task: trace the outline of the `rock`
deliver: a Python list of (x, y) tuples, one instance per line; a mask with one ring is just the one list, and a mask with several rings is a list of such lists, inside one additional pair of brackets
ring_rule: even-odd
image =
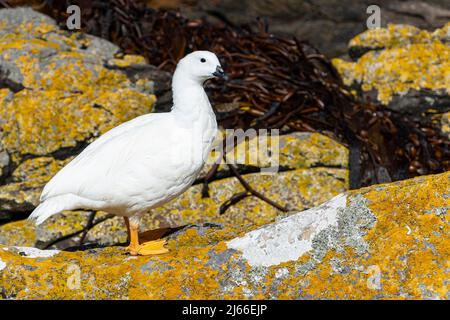
[[(268, 169), (272, 166), (277, 167), (276, 170), (292, 170), (304, 168), (324, 167), (339, 168), (348, 168), (348, 149), (334, 140), (328, 137), (318, 133), (302, 132), (295, 132), (291, 134), (270, 137), (262, 135), (250, 138), (237, 145), (233, 152), (229, 152), (227, 156), (227, 160), (238, 165), (241, 171), (249, 170), (258, 171), (262, 168)], [(223, 141), (224, 137), (230, 138), (234, 135), (221, 131), (216, 140), (214, 149), (211, 153), (200, 175), (199, 179), (203, 179), (215, 163), (219, 162), (219, 176), (223, 177), (231, 175), (229, 168), (224, 162), (220, 151), (228, 148)], [(267, 148), (261, 147), (257, 147), (266, 145)], [(268, 149), (272, 155), (268, 155)]]
[(120, 49), (118, 46), (102, 38), (87, 34), (82, 36), (89, 44), (85, 50), (87, 54), (94, 56), (98, 56), (105, 60), (115, 60), (116, 64), (121, 65), (129, 65), (137, 62), (137, 64), (145, 63), (145, 58), (141, 57), (131, 56), (135, 59), (128, 59), (131, 57), (126, 56), (122, 59), (115, 59), (116, 54), (119, 53)]
[(18, 26), (24, 26), (28, 29), (23, 33), (25, 34), (29, 31), (35, 31), (38, 33), (42, 33), (44, 29), (47, 30), (56, 30), (57, 28), (56, 24), (53, 19), (45, 15), (39, 13), (28, 7), (21, 7), (13, 9), (0, 9), (0, 34), (7, 33), (12, 33), (18, 30)]
[(35, 228), (33, 223), (27, 220), (21, 220), (6, 224), (0, 227), (1, 228), (0, 237), (0, 243), (7, 246), (34, 246), (36, 243), (36, 237)]
[(441, 29), (430, 32), (406, 25), (390, 25), (386, 28), (370, 29), (351, 40), (349, 45), (351, 54), (358, 60), (354, 62), (350, 62), (340, 59), (334, 59), (333, 63), (341, 74), (346, 85), (353, 87), (365, 100), (378, 102), (395, 111), (410, 114), (433, 113), (442, 113), (450, 111), (450, 80), (445, 70), (450, 70), (450, 44), (444, 35), (450, 30), (450, 22)]
[(1, 143), (0, 144), (0, 183), (7, 175), (8, 177), (9, 173), (10, 160), (8, 152), (4, 149)]
[[(367, 12), (367, 8), (375, 3), (369, 0), (356, 1), (352, 0), (323, 0), (314, 2), (303, 0), (264, 0), (260, 1), (244, 0), (240, 1), (228, 0), (218, 0), (214, 1), (202, 0), (193, 1), (169, 0), (150, 1), (149, 6), (180, 8), (182, 13), (186, 17), (197, 18), (206, 15), (209, 19), (222, 20), (224, 16), (227, 21), (236, 24), (246, 24), (258, 17), (268, 18), (269, 26), (269, 31), (279, 34), (295, 35), (300, 39), (310, 42), (322, 52), (331, 57), (342, 55), (346, 53), (348, 40), (367, 29), (367, 19), (371, 16)], [(442, 26), (450, 19), (450, 3), (446, 0), (421, 1), (411, 0), (407, 1), (399, 0), (390, 0), (388, 1), (377, 1), (381, 14), (381, 26), (385, 26), (390, 23), (415, 25), (420, 28), (430, 29)]]
[[(146, 60), (142, 57), (120, 54), (118, 47), (100, 38), (80, 33), (72, 33), (59, 30), (54, 21), (46, 16), (26, 8), (0, 10), (0, 168), (0, 212), (0, 220), (20, 218), (20, 214), (27, 214), (38, 204), (38, 197), (44, 185), (59, 169), (88, 144), (103, 133), (125, 121), (150, 112), (156, 100), (154, 93), (154, 86), (148, 72), (139, 72)], [(128, 68), (139, 68), (134, 73), (132, 78), (127, 76)]]
[(11, 218), (21, 213), (26, 214), (33, 210), (37, 206), (42, 189), (52, 176), (56, 174), (59, 169), (67, 163), (69, 159), (60, 161), (50, 157), (37, 157), (39, 158), (30, 159), (23, 162), (17, 167), (9, 178), (9, 182), (0, 187), (0, 203), (1, 207), (0, 214), (0, 219), (4, 219)]
[[(141, 232), (161, 228), (175, 228), (189, 224), (204, 223), (215, 223), (223, 226), (234, 225), (243, 225), (256, 227), (276, 220), (286, 215), (256, 197), (249, 197), (229, 208), (223, 215), (219, 215), (219, 207), (234, 194), (244, 190), (236, 178), (226, 178), (215, 181), (210, 184), (210, 198), (202, 198), (202, 185), (198, 184), (193, 186), (178, 198), (163, 206), (155, 209), (143, 217), (141, 224)], [(258, 190), (275, 201), (290, 208), (293, 212), (320, 204), (348, 188), (348, 170), (341, 168), (325, 168), (299, 169), (270, 175), (248, 174), (244, 176), (247, 181)], [(38, 227), (28, 224), (24, 225), (24, 233), (34, 234), (34, 244), (43, 247), (52, 244), (54, 248), (62, 249), (78, 245), (79, 234), (87, 222), (88, 212), (82, 211), (66, 212), (55, 215)], [(106, 245), (112, 245), (126, 242), (126, 229), (122, 218), (118, 217), (108, 218), (106, 212), (99, 212), (94, 221), (95, 227), (88, 232), (86, 239), (86, 243)], [(17, 237), (9, 232), (10, 225), (15, 226), (16, 222), (0, 226), (0, 233), (4, 234), (4, 239), (10, 238), (7, 243), (11, 245), (21, 245), (14, 242)], [(65, 239), (71, 235), (70, 239)]]
[[(196, 185), (192, 187), (184, 194), (170, 204), (153, 210), (144, 220), (159, 221), (160, 225), (153, 225), (153, 227), (174, 227), (191, 223), (211, 222), (236, 225), (243, 224), (261, 225), (273, 221), (279, 216), (280, 212), (266, 203), (254, 197), (249, 197), (228, 209), (223, 215), (219, 217), (219, 207), (234, 194), (245, 190), (235, 178), (227, 178), (210, 183), (210, 198), (202, 198), (201, 185)], [(248, 174), (244, 176), (248, 183), (273, 200), (287, 207), (293, 211), (308, 207), (314, 206), (327, 200), (336, 194), (348, 189), (348, 169), (318, 168), (311, 169), (300, 169), (274, 174), (263, 175), (259, 174)], [(152, 227), (149, 223), (146, 227)]]
[[(287, 206), (295, 211), (320, 204), (348, 188), (348, 173), (347, 166), (348, 152), (346, 148), (328, 137), (315, 133), (295, 133), (279, 137), (279, 162), (282, 173), (261, 174), (258, 166), (266, 163), (264, 158), (252, 167), (256, 172), (251, 174), (245, 166), (241, 167), (245, 178), (252, 186), (273, 200)], [(189, 224), (202, 223), (218, 223), (224, 225), (245, 225), (259, 226), (273, 221), (283, 215), (277, 210), (266, 203), (254, 197), (249, 197), (232, 206), (223, 215), (219, 215), (219, 208), (234, 194), (244, 190), (236, 178), (230, 176), (226, 165), (222, 164), (220, 168), (222, 178), (211, 182), (209, 186), (209, 197), (202, 198), (202, 184), (198, 183), (193, 186), (181, 196), (162, 207), (155, 209), (143, 218), (141, 231), (169, 227), (173, 228)], [(25, 213), (37, 204), (42, 187), (68, 159), (59, 162), (49, 157), (42, 157), (26, 161), (14, 171), (14, 175), (19, 182), (11, 183), (3, 187), (4, 193), (8, 195), (5, 199), (15, 199), (10, 204), (11, 212), (20, 211), (22, 205)], [(79, 233), (86, 224), (88, 213), (83, 211), (64, 212), (53, 217), (39, 227), (25, 225), (29, 232), (35, 234), (36, 245), (45, 246), (73, 234), (71, 239), (56, 243), (55, 248), (66, 248), (77, 244)], [(100, 212), (94, 221), (96, 225), (87, 235), (86, 242), (107, 245), (126, 242), (126, 231), (122, 218), (116, 217), (102, 221), (108, 214)], [(237, 155), (242, 154), (254, 147), (258, 139), (252, 139), (246, 149), (239, 145)], [(0, 232), (10, 234), (5, 229), (8, 225), (0, 226)], [(15, 236), (7, 242), (14, 243)], [(215, 160), (211, 155), (210, 160)], [(241, 159), (236, 155), (236, 160)]]
[[(267, 158), (258, 157), (254, 163), (248, 163), (249, 158), (239, 157), (256, 147), (262, 138), (252, 139), (247, 144), (243, 143), (237, 146), (236, 161), (243, 160), (241, 170), (247, 182), (271, 199), (296, 211), (323, 203), (335, 195), (348, 189), (348, 172), (347, 168), (348, 150), (343, 146), (329, 138), (317, 133), (295, 133), (279, 136), (278, 144), (280, 173), (261, 174), (259, 169), (268, 163)], [(244, 191), (237, 179), (231, 176), (227, 166), (222, 163), (219, 169), (219, 179), (209, 183), (209, 197), (202, 197), (202, 184), (198, 183), (191, 187), (182, 195), (164, 206), (153, 210), (142, 218), (141, 232), (158, 228), (174, 228), (189, 224), (202, 223), (218, 223), (222, 225), (245, 225), (259, 226), (273, 221), (283, 215), (277, 209), (254, 197), (249, 197), (232, 206), (222, 215), (218, 214), (220, 206), (236, 193)], [(28, 232), (36, 232), (36, 244), (42, 247), (54, 243), (54, 247), (62, 249), (77, 245), (79, 233), (86, 224), (88, 213), (81, 211), (66, 212), (56, 215), (40, 226)], [(102, 221), (108, 214), (100, 212), (94, 221), (95, 227), (88, 232), (86, 242), (95, 244), (110, 245), (125, 242), (127, 234), (122, 218), (116, 217)], [(28, 171), (35, 171), (35, 178), (45, 182), (55, 173), (30, 168), (29, 170), (22, 168), (23, 176), (27, 176)], [(42, 186), (32, 193), (31, 203), (37, 203), (40, 189), (43, 185), (31, 180), (31, 184)], [(212, 152), (209, 161), (213, 163), (215, 159)], [(248, 169), (247, 165), (252, 165), (253, 173)], [(65, 238), (69, 235), (74, 235), (70, 240)], [(57, 239), (65, 239), (60, 243)], [(20, 183), (16, 188), (20, 190)], [(10, 194), (17, 199), (17, 195)]]
[(321, 206), (295, 214), (257, 229), (243, 225), (231, 225), (221, 228), (211, 225), (189, 226), (168, 236), (169, 254), (147, 257), (129, 257), (124, 247), (92, 248), (87, 250), (70, 252), (57, 250), (43, 251), (33, 248), (0, 246), (0, 292), (4, 299), (207, 299), (212, 296), (218, 299), (449, 299), (450, 293), (447, 284), (450, 257), (449, 208), (450, 172), (437, 175), (425, 176), (393, 183), (373, 186), (339, 195)]

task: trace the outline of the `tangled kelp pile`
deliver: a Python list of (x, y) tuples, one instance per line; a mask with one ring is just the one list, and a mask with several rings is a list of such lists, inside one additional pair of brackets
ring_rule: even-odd
[[(267, 24), (258, 20), (256, 30), (250, 26), (235, 26), (222, 17), (223, 23), (217, 25), (201, 20), (187, 20), (177, 12), (153, 10), (136, 1), (126, 0), (109, 1), (72, 1), (82, 8), (82, 24), (84, 31), (107, 39), (119, 45), (125, 53), (138, 53), (146, 57), (150, 63), (165, 71), (172, 71), (179, 59), (192, 50), (206, 49), (217, 52), (229, 76), (227, 81), (208, 84), (208, 89), (214, 103), (220, 124), (226, 128), (278, 128), (284, 133), (294, 131), (317, 131), (333, 136), (350, 148), (350, 184), (352, 188), (407, 178), (414, 176), (444, 171), (450, 168), (450, 140), (440, 135), (438, 126), (425, 114), (404, 114), (387, 109), (375, 103), (360, 103), (342, 83), (338, 74), (327, 58), (308, 44), (299, 40), (274, 36), (267, 32)], [(42, 4), (38, 9), (52, 16), (64, 26), (67, 18), (67, 1), (49, 1)]]

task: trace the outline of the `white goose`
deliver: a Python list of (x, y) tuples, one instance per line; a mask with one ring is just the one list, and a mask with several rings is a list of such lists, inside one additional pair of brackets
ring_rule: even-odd
[(200, 171), (208, 155), (217, 132), (216, 118), (202, 84), (207, 80), (214, 77), (223, 77), (224, 73), (219, 61), (214, 53), (206, 51), (196, 51), (183, 58), (178, 64), (172, 80), (173, 98), (173, 106), (170, 113), (152, 113), (138, 117), (120, 125), (101, 136), (56, 174), (46, 185), (40, 198), (41, 203), (29, 217), (38, 224), (61, 211), (81, 209), (100, 210), (124, 217), (129, 231), (130, 244), (128, 248), (132, 255), (148, 255), (164, 253), (168, 251), (163, 240), (152, 241), (140, 244), (138, 234), (140, 217), (150, 209), (160, 206), (181, 194), (193, 183)]

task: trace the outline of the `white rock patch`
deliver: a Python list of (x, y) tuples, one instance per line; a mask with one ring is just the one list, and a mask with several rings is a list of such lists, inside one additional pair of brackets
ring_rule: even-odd
[(317, 207), (306, 210), (285, 218), (281, 220), (250, 232), (240, 238), (235, 238), (227, 243), (228, 247), (242, 252), (244, 257), (251, 266), (271, 266), (290, 261), (295, 261), (305, 253), (312, 249), (312, 240), (319, 232), (332, 225), (337, 225), (337, 213), (339, 208), (345, 208), (347, 203), (347, 196), (344, 194), (340, 194), (327, 202)]
[(32, 247), (12, 247), (14, 248), (18, 251), (24, 253), (26, 258), (46, 258), (51, 257), (59, 253), (61, 251), (57, 250), (42, 250)]
[(6, 263), (4, 262), (0, 259), (0, 271), (1, 271), (6, 268)]

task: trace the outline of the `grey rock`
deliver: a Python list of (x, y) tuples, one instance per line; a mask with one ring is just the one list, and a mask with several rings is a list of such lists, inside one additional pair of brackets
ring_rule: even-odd
[(3, 28), (0, 30), (0, 34), (9, 32), (11, 28), (15, 28), (19, 25), (25, 23), (31, 23), (36, 26), (43, 23), (52, 24), (56, 26), (56, 22), (48, 16), (33, 10), (32, 8), (26, 7), (19, 7), (21, 8), (7, 9), (0, 9), (0, 21), (5, 22), (7, 28)]
[(116, 45), (104, 39), (91, 35), (86, 34), (82, 36), (85, 37), (89, 40), (90, 40), (90, 45), (85, 48), (85, 51), (90, 54), (95, 55), (100, 58), (105, 59), (110, 59), (114, 58), (114, 55), (118, 53), (121, 49)]
[(10, 168), (10, 158), (8, 152), (5, 150), (0, 141), (0, 182), (9, 174)]
[[(369, 0), (356, 1), (352, 0), (319, 0), (315, 1), (299, 0), (262, 0), (258, 1), (248, 0), (237, 1), (231, 0), (219, 0), (215, 1), (199, 0), (194, 6), (184, 5), (182, 9), (183, 14), (189, 17), (196, 18), (203, 16), (207, 13), (207, 18), (213, 21), (225, 17), (234, 24), (244, 24), (259, 17), (268, 17), (270, 31), (279, 34), (295, 35), (299, 38), (310, 42), (321, 51), (330, 56), (339, 56), (345, 54), (348, 41), (358, 34), (366, 30), (366, 21), (369, 16), (366, 12), (367, 7), (374, 2)], [(381, 7), (381, 25), (385, 27), (388, 23), (407, 24), (414, 25), (420, 28), (431, 29), (442, 26), (450, 19), (450, 1), (444, 0), (418, 1), (383, 0), (375, 2)]]

